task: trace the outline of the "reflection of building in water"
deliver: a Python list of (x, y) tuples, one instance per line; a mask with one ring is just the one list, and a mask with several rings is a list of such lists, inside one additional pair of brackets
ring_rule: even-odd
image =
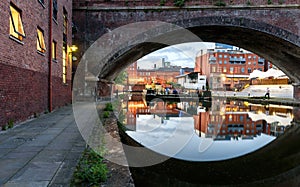
[(179, 117), (180, 112), (178, 111), (180, 110), (176, 110), (176, 103), (167, 103), (160, 101), (162, 102), (151, 102), (149, 106), (146, 105), (143, 101), (139, 100), (138, 101), (132, 100), (128, 100), (127, 103), (126, 119), (125, 123), (127, 128), (132, 130), (136, 130), (136, 122), (139, 114), (140, 115), (154, 115), (154, 119), (156, 114), (157, 115), (164, 118), (173, 117)]
[(136, 119), (138, 111), (138, 110), (141, 111), (145, 110), (146, 111), (148, 110), (147, 105), (146, 107), (143, 101), (128, 101), (127, 100), (126, 122), (125, 120), (126, 126), (127, 128), (132, 130), (136, 130)]
[(215, 140), (230, 140), (231, 138), (236, 139), (239, 137), (243, 139), (251, 139), (262, 133), (270, 134), (270, 129), (268, 125), (261, 120), (259, 121), (253, 121), (249, 118), (248, 113), (238, 113), (234, 112), (230, 113), (227, 113), (223, 115), (209, 115), (209, 112), (200, 112), (198, 116), (194, 116), (195, 122), (195, 129), (199, 131), (199, 136), (203, 136), (207, 138), (212, 138)]
[(252, 105), (252, 104), (234, 101), (226, 102), (225, 113), (222, 112), (222, 102), (215, 102), (213, 109), (217, 109), (221, 112), (217, 112), (217, 110), (209, 112), (203, 111), (199, 111), (198, 115), (194, 115), (194, 123), (195, 129), (199, 132), (199, 136), (203, 136), (208, 138), (212, 138), (216, 140), (230, 140), (231, 138), (236, 139), (239, 137), (243, 139), (251, 139), (260, 134), (263, 133), (275, 136), (277, 136), (283, 133), (287, 126), (289, 126), (293, 118), (292, 113), (292, 107), (275, 106), (271, 105), (272, 106)]
[(199, 136), (203, 136), (207, 138), (212, 138), (215, 140), (223, 140), (238, 139), (239, 137), (243, 139), (252, 139), (261, 133), (270, 134), (270, 126), (265, 122), (261, 120), (257, 121), (253, 121), (249, 118), (248, 114), (249, 108), (242, 103), (233, 101), (216, 101), (213, 105), (212, 112), (201, 112), (196, 116), (194, 116), (195, 121), (194, 125), (195, 129), (199, 131)]
[(249, 104), (249, 108), (251, 112), (249, 114), (250, 118), (255, 121), (258, 120), (263, 120), (270, 125), (270, 134), (274, 136), (278, 136), (284, 133), (285, 129), (290, 125), (294, 117), (293, 114), (293, 107), (288, 106), (268, 105), (263, 106), (261, 105), (253, 104)]
[[(191, 102), (170, 103), (161, 101), (151, 101), (148, 107), (139, 97), (131, 96), (126, 102), (127, 105), (125, 114), (126, 116), (126, 127), (136, 131), (137, 119), (140, 115), (153, 115), (154, 118), (159, 117), (162, 123), (169, 117), (183, 117), (186, 113), (193, 115), (195, 131), (199, 136), (216, 140), (247, 139), (252, 139), (262, 133), (275, 136), (282, 134), (286, 128), (291, 122), (293, 118), (292, 111), (292, 107), (274, 106), (276, 105), (264, 106), (251, 104), (237, 101), (213, 100), (212, 107), (208, 109), (200, 104)], [(178, 110), (177, 107), (182, 108), (182, 111)]]

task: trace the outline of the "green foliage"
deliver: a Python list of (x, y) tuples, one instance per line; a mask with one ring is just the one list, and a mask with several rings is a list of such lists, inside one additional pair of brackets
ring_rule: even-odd
[(119, 84), (123, 85), (127, 83), (125, 82), (127, 79), (128, 75), (126, 71), (122, 71), (118, 76), (119, 77), (116, 77), (114, 81), (115, 81), (115, 84)]
[(8, 122), (7, 126), (9, 127), (7, 128), (13, 128), (14, 124), (14, 122), (11, 118)]
[(183, 7), (185, 4), (185, 0), (174, 0), (174, 6), (181, 7)]
[(127, 130), (123, 123), (119, 121), (117, 121), (118, 128), (123, 131), (125, 132)]
[(5, 131), (8, 129), (8, 125), (6, 124), (2, 126), (2, 130)]
[(226, 6), (226, 3), (224, 1), (220, 0), (217, 1), (217, 3), (216, 1), (214, 5), (217, 6)]
[(249, 6), (253, 5), (252, 4), (250, 0), (247, 0), (246, 4)]
[(285, 3), (285, 0), (279, 0), (279, 4), (281, 5)]
[(107, 175), (108, 171), (107, 167), (103, 162), (103, 158), (98, 154), (92, 150), (88, 149), (87, 151), (86, 149), (74, 173), (73, 177), (72, 184), (76, 185), (77, 184), (88, 184), (92, 186), (92, 185), (99, 186), (100, 183), (106, 181), (107, 179)]
[(106, 107), (105, 105), (104, 111), (113, 111), (113, 107), (112, 103), (106, 103)]
[(160, 0), (160, 6), (164, 6), (166, 2), (166, 0)]
[(120, 112), (118, 116), (118, 122), (123, 123), (125, 121), (126, 117), (124, 113), (122, 112)]
[(188, 77), (192, 80), (197, 80), (198, 78), (198, 74), (196, 73), (192, 73), (188, 74)]
[(272, 0), (267, 0), (267, 4), (269, 5), (273, 4)]
[(108, 118), (110, 115), (109, 111), (104, 111), (103, 116), (103, 118)]

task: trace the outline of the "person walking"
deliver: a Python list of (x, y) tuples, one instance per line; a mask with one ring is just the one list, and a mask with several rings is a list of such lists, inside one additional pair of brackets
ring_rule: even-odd
[(268, 87), (265, 95), (265, 99), (266, 98), (270, 99), (270, 89)]

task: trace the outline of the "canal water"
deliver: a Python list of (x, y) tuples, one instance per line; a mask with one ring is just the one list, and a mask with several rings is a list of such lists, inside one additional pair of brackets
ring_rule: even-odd
[(238, 101), (231, 101), (224, 98), (215, 98), (211, 101), (202, 101), (194, 100), (178, 102), (164, 101), (157, 99), (148, 102), (136, 96), (123, 99), (123, 122), (127, 129), (126, 134), (140, 144), (157, 153), (174, 158), (182, 160), (203, 162), (210, 161), (218, 161), (230, 159), (245, 155), (265, 147), (285, 132), (286, 129), (290, 126), (293, 119), (293, 107), (289, 106), (275, 105), (270, 104), (266, 105), (253, 104), (248, 102)]

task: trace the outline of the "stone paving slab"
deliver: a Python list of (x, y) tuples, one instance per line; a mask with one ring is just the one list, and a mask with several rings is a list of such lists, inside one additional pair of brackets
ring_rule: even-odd
[(0, 133), (0, 186), (11, 187), (32, 187), (36, 186), (40, 187), (47, 186), (69, 186), (72, 175), (86, 145), (78, 130), (73, 114), (72, 106), (71, 105), (58, 109), (51, 113), (43, 115), (33, 120), (28, 121), (16, 126), (12, 129)]

